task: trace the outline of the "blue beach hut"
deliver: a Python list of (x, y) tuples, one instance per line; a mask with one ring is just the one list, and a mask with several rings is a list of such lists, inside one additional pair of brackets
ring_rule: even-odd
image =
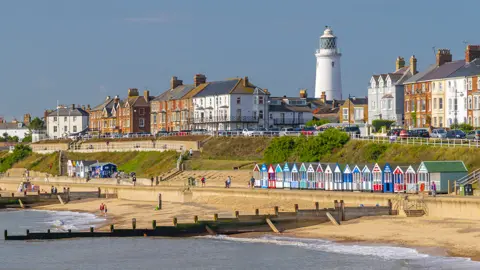
[(352, 189), (353, 191), (357, 191), (361, 190), (362, 182), (362, 172), (357, 164), (355, 166), (352, 171)]
[(283, 189), (284, 185), (283, 186), (284, 180), (284, 174), (282, 168), (283, 167), (279, 164), (277, 164), (275, 169), (276, 177), (276, 182), (275, 184), (277, 189)]
[(299, 170), (300, 180), (300, 189), (306, 189), (308, 188), (307, 181), (308, 181), (307, 176), (307, 169), (305, 163), (302, 163)]
[(268, 188), (268, 169), (266, 165), (267, 164), (262, 164), (261, 169), (261, 188)]
[(299, 172), (297, 166), (297, 164), (293, 163), (291, 170), (291, 179), (290, 188), (293, 189), (298, 189), (299, 187)]
[(307, 188), (310, 189), (316, 189), (316, 182), (317, 184), (316, 178), (316, 174), (314, 166), (316, 164), (310, 163), (307, 169)]
[(290, 166), (287, 162), (284, 164), (283, 171), (283, 180), (284, 178), (283, 187), (286, 188), (290, 188), (291, 186), (292, 175), (290, 167)]
[(393, 170), (391, 167), (389, 163), (386, 163), (383, 170), (383, 175), (382, 179), (383, 185), (383, 192), (388, 193), (393, 193), (394, 189), (393, 180)]
[(352, 172), (349, 165), (347, 164), (344, 169), (343, 172), (343, 183), (342, 190), (348, 190), (348, 191), (352, 190)]

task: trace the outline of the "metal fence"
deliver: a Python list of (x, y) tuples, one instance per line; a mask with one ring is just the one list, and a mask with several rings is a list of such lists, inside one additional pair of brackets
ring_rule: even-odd
[(354, 140), (359, 140), (372, 142), (377, 143), (386, 143), (390, 144), (394, 143), (396, 144), (411, 145), (425, 145), (437, 147), (461, 147), (478, 148), (480, 147), (480, 143), (478, 140), (460, 139), (436, 138), (417, 138), (411, 137), (403, 138), (396, 136), (389, 137), (379, 136), (367, 136), (365, 137), (357, 136), (350, 137)]

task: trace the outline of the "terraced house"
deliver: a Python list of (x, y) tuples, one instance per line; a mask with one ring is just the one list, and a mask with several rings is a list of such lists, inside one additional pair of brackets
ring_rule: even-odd
[(113, 98), (107, 96), (104, 102), (89, 110), (89, 127), (91, 131), (95, 131), (101, 134), (112, 133), (124, 134), (145, 132), (150, 133), (150, 100), (152, 100), (147, 89), (141, 97), (137, 88), (130, 88), (128, 91), (128, 96), (123, 101), (117, 95)]

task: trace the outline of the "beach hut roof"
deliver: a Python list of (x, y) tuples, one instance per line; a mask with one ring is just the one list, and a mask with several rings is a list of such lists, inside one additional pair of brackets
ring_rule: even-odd
[(283, 171), (282, 168), (281, 164), (277, 164), (277, 166), (275, 168), (275, 172), (278, 173), (282, 172)]
[(283, 167), (283, 171), (288, 172), (290, 172), (290, 168), (291, 168), (290, 164), (287, 162), (286, 162)]
[(259, 164), (255, 164), (255, 167), (254, 165), (253, 171), (260, 171), (260, 169), (258, 165)]
[(370, 165), (366, 164), (362, 167), (360, 168), (362, 168), (362, 172), (371, 172), (371, 169), (369, 168), (373, 168), (372, 165), (368, 166)]
[(349, 165), (347, 163), (344, 168), (343, 172), (348, 174), (352, 172), (352, 171)]
[(298, 168), (296, 163), (293, 163), (291, 168), (291, 172), (298, 172)]
[(316, 163), (309, 163), (308, 165), (307, 172), (315, 172), (316, 170)]
[(411, 166), (408, 166), (407, 170), (405, 170), (405, 173), (416, 173), (415, 168), (414, 170), (413, 166), (409, 165)]
[(468, 172), (468, 171), (463, 161), (423, 161), (420, 165), (418, 169), (419, 172), (422, 168), (422, 170), (426, 170), (428, 173), (449, 172)]
[(317, 167), (316, 168), (316, 172), (324, 172), (324, 170), (321, 163), (318, 163)]
[(307, 171), (307, 169), (305, 163), (301, 163), (299, 170), (300, 171), (305, 172), (303, 171)]
[(272, 164), (270, 164), (268, 168), (268, 173), (274, 173), (275, 171)]
[(358, 173), (362, 172), (362, 171), (358, 165), (355, 165), (352, 171), (352, 173)]

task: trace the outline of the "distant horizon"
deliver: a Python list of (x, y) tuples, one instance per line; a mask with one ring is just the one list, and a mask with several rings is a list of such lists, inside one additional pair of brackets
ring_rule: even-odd
[[(464, 16), (464, 8), (479, 3), (470, 0), (455, 6), (445, 0), (438, 0), (435, 5), (425, 2), (406, 0), (401, 5), (380, 0), (326, 2), (307, 0), (279, 4), (272, 0), (258, 2), (252, 0), (221, 2), (210, 0), (159, 1), (145, 0), (134, 2), (123, 0), (68, 2), (53, 0), (45, 2), (31, 0), (19, 2), (5, 2), (0, 12), (0, 23), (9, 26), (0, 29), (3, 38), (0, 48), (5, 53), (0, 66), (2, 97), (0, 101), (0, 115), (10, 122), (14, 116), (21, 120), (26, 112), (41, 118), (45, 109), (55, 109), (57, 100), (62, 104), (99, 105), (107, 95), (126, 97), (127, 88), (148, 89), (153, 97), (168, 89), (170, 77), (176, 76), (186, 84), (193, 83), (193, 76), (198, 73), (205, 74), (208, 81), (248, 76), (252, 83), (271, 92), (273, 96), (298, 96), (299, 89), (307, 89), (309, 96), (314, 97), (315, 73), (315, 52), (319, 47), (319, 38), (327, 24), (338, 38), (338, 47), (341, 51), (343, 100), (350, 95), (361, 97), (367, 96), (368, 83), (372, 74), (394, 72), (396, 57), (403, 56), (407, 65), (411, 54), (416, 56), (420, 72), (435, 61), (434, 49), (450, 48), (454, 59), (463, 59), (466, 44), (480, 44), (480, 38), (475, 34), (476, 26), (475, 16)], [(441, 12), (445, 7), (449, 8), (449, 21)]]

